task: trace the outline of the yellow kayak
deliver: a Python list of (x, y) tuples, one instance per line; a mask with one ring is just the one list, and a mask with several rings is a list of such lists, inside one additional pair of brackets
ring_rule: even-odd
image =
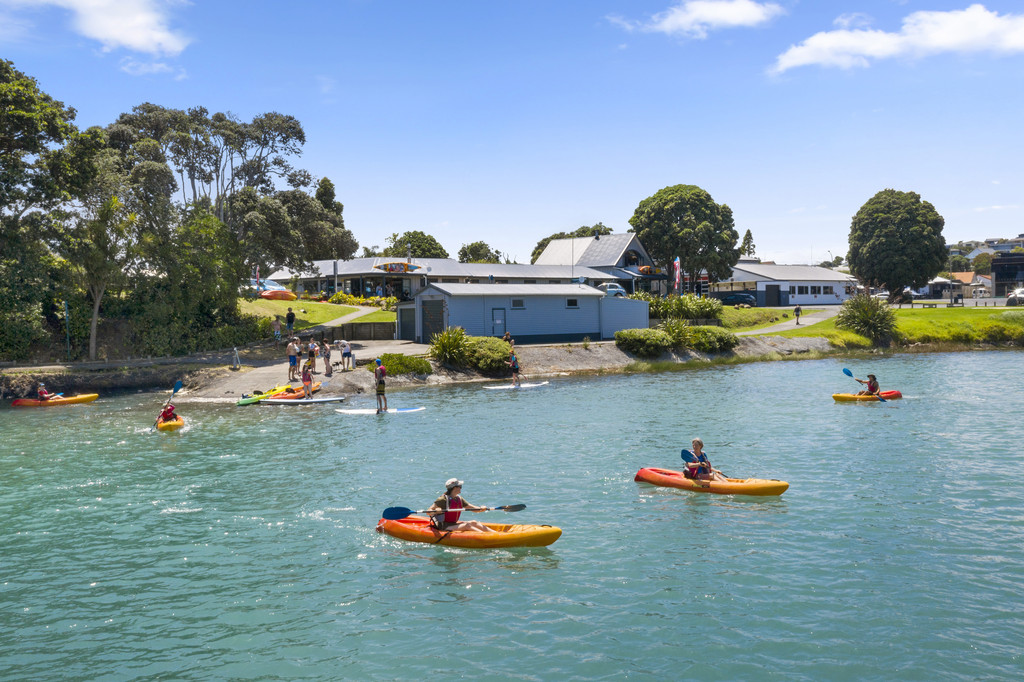
[(657, 468), (641, 468), (637, 473), (634, 480), (658, 486), (679, 488), (696, 492), (720, 494), (733, 494), (759, 496), (778, 496), (785, 492), (789, 486), (788, 482), (772, 479), (761, 479), (753, 478), (743, 479), (729, 478), (725, 481), (716, 481), (696, 480), (684, 477), (683, 472)]
[[(832, 394), (833, 399), (838, 402), (878, 402), (878, 397), (870, 394), (865, 395), (844, 393)], [(890, 400), (899, 399), (903, 397), (901, 392), (897, 390), (883, 391), (879, 395), (886, 401)]]
[(92, 394), (81, 394), (67, 397), (61, 396), (47, 400), (29, 399), (17, 399), (11, 402), (11, 406), (18, 406), (47, 407), (53, 406), (85, 403), (95, 401), (99, 396), (93, 392)]
[(178, 415), (175, 420), (162, 421), (162, 420), (157, 423), (157, 429), (163, 431), (173, 431), (182, 428), (185, 422), (182, 416)]
[(545, 525), (521, 525), (489, 523), (483, 524), (498, 532), (490, 533), (474, 531), (440, 531), (431, 526), (428, 517), (411, 516), (398, 520), (380, 519), (376, 530), (399, 539), (416, 542), (466, 548), (540, 547), (554, 543), (562, 533), (561, 528)]

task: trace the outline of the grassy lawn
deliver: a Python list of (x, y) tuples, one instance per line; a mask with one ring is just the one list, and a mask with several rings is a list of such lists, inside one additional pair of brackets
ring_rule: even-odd
[[(731, 332), (750, 331), (771, 326), (792, 317), (792, 311), (769, 308), (736, 308), (729, 306), (724, 306), (721, 317), (723, 328)], [(819, 312), (823, 309), (809, 309), (803, 311), (804, 315), (814, 312)]]
[(239, 308), (242, 313), (255, 315), (272, 319), (276, 315), (280, 315), (283, 321), (289, 307), (296, 313), (295, 331), (312, 327), (344, 316), (358, 310), (358, 308), (328, 303), (296, 300), (292, 301), (283, 301), (260, 299), (239, 299)]
[(353, 321), (358, 323), (379, 322), (396, 322), (396, 311), (377, 310), (360, 317)]

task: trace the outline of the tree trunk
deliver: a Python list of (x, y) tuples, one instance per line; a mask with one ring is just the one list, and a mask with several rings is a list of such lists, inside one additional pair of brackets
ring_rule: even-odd
[(89, 359), (94, 361), (96, 358), (96, 347), (97, 337), (98, 317), (101, 300), (105, 290), (105, 286), (101, 285), (90, 285), (89, 290), (94, 300), (93, 310), (90, 328)]

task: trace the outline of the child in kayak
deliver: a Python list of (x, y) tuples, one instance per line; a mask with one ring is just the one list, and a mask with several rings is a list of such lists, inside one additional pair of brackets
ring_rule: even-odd
[(178, 418), (175, 411), (175, 405), (168, 403), (163, 409), (159, 416), (158, 421), (159, 423), (163, 423), (177, 420)]
[(868, 380), (854, 379), (862, 384), (866, 384), (866, 389), (859, 392), (858, 395), (874, 395), (878, 396), (880, 392), (879, 384), (874, 374), (867, 374)]
[(703, 451), (703, 440), (695, 437), (692, 441), (693, 455), (694, 461), (690, 462), (686, 462), (687, 469), (685, 476), (696, 480), (719, 481), (725, 481), (728, 479), (718, 470), (713, 468), (707, 456)]
[(443, 531), (459, 531), (498, 532), (481, 523), (476, 521), (459, 521), (462, 510), (477, 511), (486, 511), (488, 507), (480, 507), (470, 504), (461, 497), (461, 493), (463, 481), (456, 478), (450, 478), (445, 484), (446, 492), (434, 501), (428, 511), (431, 515), (431, 524), (437, 529)]

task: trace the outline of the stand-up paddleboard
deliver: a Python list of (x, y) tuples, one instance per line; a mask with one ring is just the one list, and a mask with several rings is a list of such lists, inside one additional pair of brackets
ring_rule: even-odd
[(517, 387), (510, 384), (492, 385), (484, 386), (484, 388), (492, 390), (515, 389), (524, 388), (530, 388), (542, 386), (549, 384), (548, 380), (537, 383), (520, 383)]
[[(344, 409), (336, 408), (335, 411), (341, 414), (351, 414), (355, 415), (372, 414), (378, 414), (377, 410), (374, 408), (360, 408)], [(403, 408), (392, 408), (379, 414), (401, 414), (415, 412), (424, 411), (426, 407)]]
[(269, 398), (261, 400), (258, 404), (285, 405), (305, 405), (322, 403), (339, 402), (345, 400), (345, 396), (332, 396), (334, 397), (301, 398), (283, 399)]

